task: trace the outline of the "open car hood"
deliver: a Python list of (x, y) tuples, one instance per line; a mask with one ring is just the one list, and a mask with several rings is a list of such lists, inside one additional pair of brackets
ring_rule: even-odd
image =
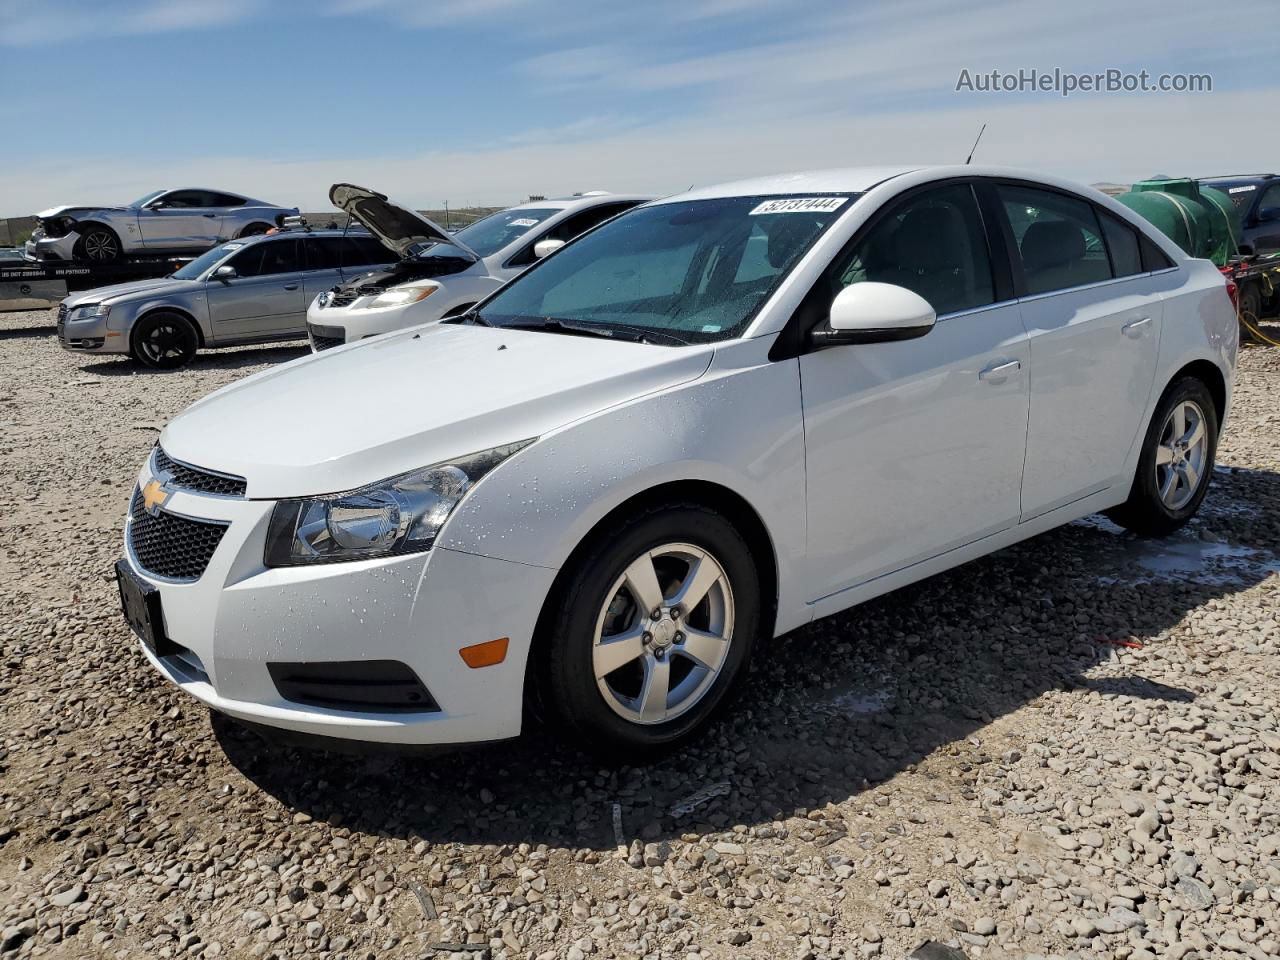
[(413, 245), (425, 243), (445, 243), (453, 246), (472, 259), (479, 260), (479, 255), (434, 222), (411, 210), (389, 201), (385, 195), (353, 184), (339, 183), (331, 186), (329, 197), (334, 205), (358, 221), (388, 248), (403, 258)]

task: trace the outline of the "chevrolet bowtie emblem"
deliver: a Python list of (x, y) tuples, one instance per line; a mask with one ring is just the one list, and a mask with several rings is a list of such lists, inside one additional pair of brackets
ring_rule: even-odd
[(142, 495), (144, 507), (149, 514), (156, 517), (160, 512), (160, 508), (166, 504), (171, 495), (171, 491), (160, 481), (152, 478), (142, 489)]

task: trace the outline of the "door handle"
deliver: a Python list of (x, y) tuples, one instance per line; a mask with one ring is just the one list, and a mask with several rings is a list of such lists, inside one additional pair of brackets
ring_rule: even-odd
[(1135, 338), (1141, 335), (1146, 327), (1151, 323), (1151, 317), (1145, 317), (1127, 323), (1122, 326), (1121, 332), (1127, 336)]
[(201, 216), (208, 218), (215, 218), (217, 215), (214, 213), (205, 213)]
[(1015, 371), (1020, 369), (1020, 361), (1016, 360), (998, 362), (979, 371), (979, 379), (994, 383), (1002, 382)]
[(296, 290), (299, 288), (299, 284), (296, 282), (288, 284), (285, 284), (284, 289), (292, 291), (292, 290)]

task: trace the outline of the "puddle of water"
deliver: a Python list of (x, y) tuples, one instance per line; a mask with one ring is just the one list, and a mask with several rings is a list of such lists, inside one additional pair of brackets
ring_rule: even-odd
[(1162, 580), (1191, 580), (1207, 583), (1235, 583), (1260, 580), (1274, 573), (1280, 573), (1280, 557), (1273, 553), (1233, 544), (1202, 540), (1194, 530), (1186, 530), (1166, 539), (1147, 539), (1135, 537), (1102, 516), (1091, 516), (1075, 523), (1117, 536), (1118, 543), (1108, 545), (1097, 557), (1096, 570), (1110, 570), (1095, 577), (1100, 584), (1139, 584)]
[(821, 706), (828, 712), (850, 716), (867, 715), (881, 712), (890, 706), (895, 698), (893, 693), (888, 687), (871, 691), (850, 691), (837, 695)]

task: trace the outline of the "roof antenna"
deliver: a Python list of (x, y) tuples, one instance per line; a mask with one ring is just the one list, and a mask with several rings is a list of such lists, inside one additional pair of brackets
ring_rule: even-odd
[(977, 137), (965, 162), (965, 165), (969, 165), (980, 141), (986, 127), (986, 123), (984, 123), (981, 128)]

